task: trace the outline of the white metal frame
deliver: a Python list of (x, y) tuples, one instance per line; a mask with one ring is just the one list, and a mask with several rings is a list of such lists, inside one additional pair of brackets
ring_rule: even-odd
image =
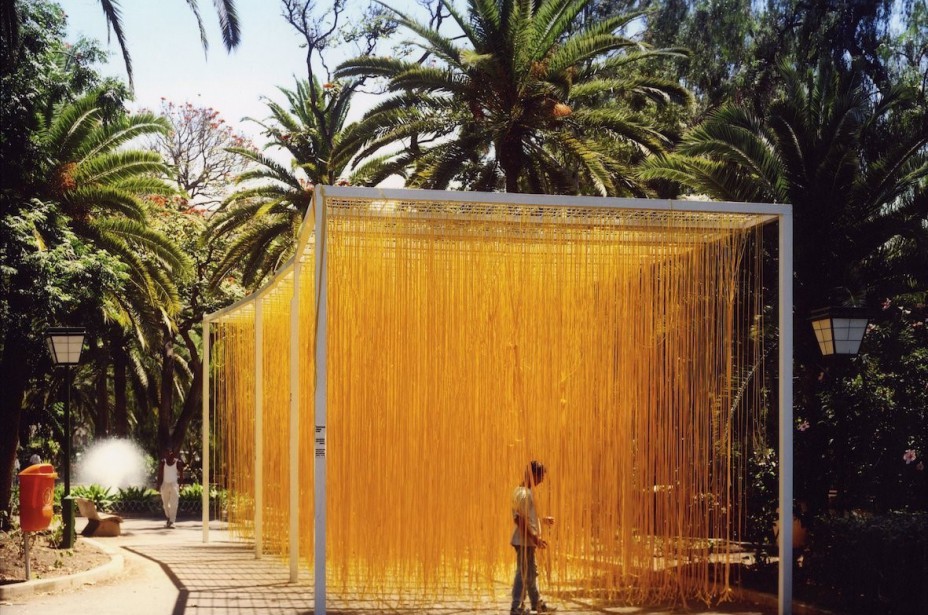
[[(372, 199), (388, 201), (447, 202), (717, 213), (760, 216), (759, 224), (776, 218), (779, 228), (778, 254), (779, 320), (779, 546), (778, 615), (791, 615), (792, 604), (793, 396), (792, 334), (793, 304), (792, 207), (781, 204), (687, 201), (439, 191), (316, 186), (313, 210), (304, 221), (295, 259), (285, 265), (269, 286), (292, 267), (293, 289), (291, 304), (290, 379), (290, 581), (298, 581), (299, 450), (299, 340), (300, 272), (307, 242), (312, 238), (315, 246), (316, 329), (315, 340), (315, 383), (314, 528), (315, 540), (314, 563), (314, 613), (324, 615), (326, 599), (325, 572), (326, 515), (327, 305), (326, 199)], [(203, 437), (204, 483), (209, 469), (208, 430), (209, 323), (238, 306), (264, 296), (267, 288), (221, 311), (204, 317), (204, 433)], [(204, 542), (208, 542), (208, 490), (204, 488)], [(256, 542), (260, 533), (256, 514)]]
[(255, 359), (255, 377), (254, 388), (255, 400), (254, 447), (255, 451), (254, 476), (255, 509), (254, 514), (254, 546), (256, 559), (260, 559), (263, 552), (263, 465), (260, 461), (264, 458), (263, 445), (263, 399), (264, 381), (263, 348), (263, 301), (259, 298), (255, 302), (254, 319), (255, 341), (254, 345)]

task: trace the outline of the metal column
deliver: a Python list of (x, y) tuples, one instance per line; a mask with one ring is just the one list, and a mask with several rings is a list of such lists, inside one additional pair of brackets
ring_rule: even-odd
[(315, 384), (314, 413), (315, 417), (314, 440), (315, 446), (314, 467), (314, 615), (324, 615), (326, 611), (326, 461), (327, 347), (327, 259), (325, 201), (324, 191), (321, 195), (317, 192), (315, 202), (315, 284), (316, 299), (315, 320)]
[(299, 490), (299, 413), (300, 407), (299, 384), (300, 372), (299, 360), (300, 356), (299, 349), (300, 279), (301, 265), (300, 254), (294, 260), (290, 323), (289, 373), (290, 381), (289, 454), (289, 552), (290, 582), (298, 582), (299, 546)]
[(263, 461), (264, 457), (263, 448), (263, 298), (259, 295), (255, 300), (255, 423), (254, 487), (255, 493), (254, 528), (255, 554), (256, 560), (262, 556), (263, 548)]
[(209, 543), (209, 511), (210, 473), (210, 422), (209, 418), (210, 388), (210, 365), (211, 361), (210, 352), (210, 322), (204, 318), (202, 329), (203, 350), (202, 365), (202, 472), (201, 483), (203, 488), (201, 497), (202, 517), (202, 542)]
[(779, 269), (779, 430), (779, 555), (778, 580), (778, 615), (788, 615), (792, 614), (793, 506), (793, 296), (793, 224), (791, 211), (779, 216), (779, 245), (778, 249)]

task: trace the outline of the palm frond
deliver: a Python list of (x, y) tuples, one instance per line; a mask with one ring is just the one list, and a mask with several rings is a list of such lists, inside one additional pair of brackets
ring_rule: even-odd
[(228, 52), (231, 51), (239, 45), (241, 41), (241, 36), (239, 19), (236, 7), (233, 0), (214, 0), (214, 5), (219, 19), (220, 29), (222, 33), (223, 42)]
[(111, 29), (116, 36), (123, 58), (129, 81), (130, 87), (134, 88), (133, 74), (131, 57), (128, 50), (122, 24), (121, 10), (118, 0), (100, 0), (100, 4), (105, 16), (108, 28), (108, 33)]

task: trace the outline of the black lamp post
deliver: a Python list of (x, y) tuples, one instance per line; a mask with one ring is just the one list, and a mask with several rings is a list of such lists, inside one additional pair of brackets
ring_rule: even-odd
[(812, 312), (810, 319), (822, 356), (838, 355), (851, 356), (857, 355), (869, 321), (866, 308), (850, 307), (828, 307), (816, 310)]
[(74, 544), (74, 525), (73, 502), (70, 493), (71, 444), (72, 436), (70, 413), (71, 379), (71, 366), (79, 364), (85, 336), (84, 328), (64, 327), (53, 327), (46, 330), (46, 339), (54, 364), (65, 366), (65, 422), (64, 445), (65, 456), (64, 477), (64, 492), (62, 500), (62, 511), (64, 526), (63, 547), (72, 548)]
[[(850, 359), (858, 354), (869, 320), (866, 309), (858, 307), (827, 307), (816, 310), (811, 313), (810, 319), (821, 353), (825, 357), (843, 357)], [(842, 507), (845, 494), (845, 474), (844, 470), (845, 456), (845, 419), (836, 413), (835, 418), (837, 466), (837, 487), (838, 505)]]

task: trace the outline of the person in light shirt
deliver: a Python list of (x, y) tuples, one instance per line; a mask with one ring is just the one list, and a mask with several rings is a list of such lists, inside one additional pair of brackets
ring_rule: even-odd
[[(524, 598), (528, 595), (533, 613), (546, 613), (556, 610), (541, 600), (537, 584), (537, 569), (534, 550), (547, 548), (547, 543), (542, 537), (541, 527), (535, 506), (533, 489), (542, 482), (546, 474), (546, 469), (541, 462), (534, 460), (526, 468), (523, 482), (512, 492), (512, 516), (515, 527), (510, 541), (516, 552), (516, 571), (513, 585), (510, 615), (522, 615), (524, 611)], [(542, 524), (553, 525), (554, 517), (543, 517)]]
[(157, 480), (161, 494), (164, 512), (167, 520), (166, 527), (170, 528), (174, 527), (179, 501), (179, 485), (183, 477), (183, 463), (175, 457), (173, 450), (167, 449), (164, 457), (160, 461)]

